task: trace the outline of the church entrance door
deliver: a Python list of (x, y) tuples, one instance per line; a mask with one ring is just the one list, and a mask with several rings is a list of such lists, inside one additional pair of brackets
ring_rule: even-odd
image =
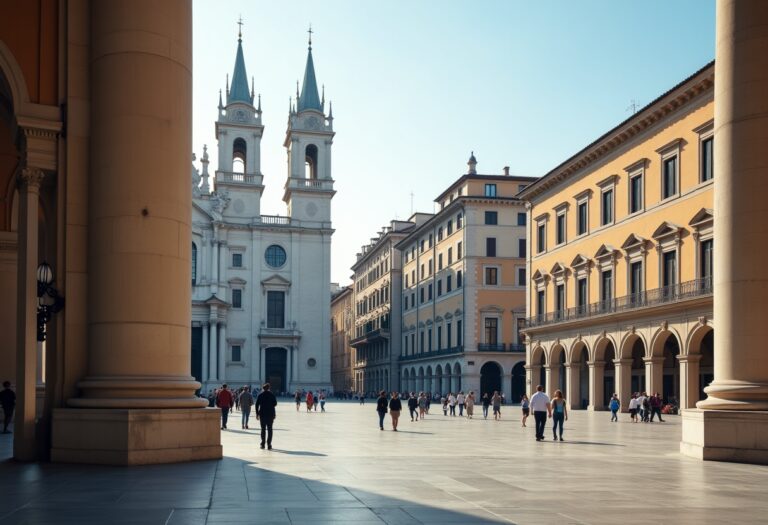
[(283, 392), (287, 387), (287, 350), (284, 348), (278, 348), (272, 347), (265, 350), (265, 380), (270, 383), (272, 392)]

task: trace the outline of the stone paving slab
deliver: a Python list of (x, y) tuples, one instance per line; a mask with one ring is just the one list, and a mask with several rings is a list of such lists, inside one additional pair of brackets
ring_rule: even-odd
[[(401, 418), (400, 432), (378, 431), (375, 406), (328, 401), (326, 413), (296, 412), (290, 403), (280, 400), (273, 451), (259, 450), (258, 430), (235, 429), (223, 432), (224, 460), (127, 468), (49, 464), (21, 464), (8, 460), (0, 462), (0, 523), (7, 524), (231, 524), (249, 523), (287, 525), (339, 523), (407, 525), (434, 524), (563, 523), (567, 524), (696, 523), (764, 523), (768, 510), (768, 467), (698, 461), (679, 455), (680, 420), (672, 415), (665, 424), (632, 424), (626, 418), (611, 424), (607, 413), (573, 412), (566, 425), (565, 441), (535, 442), (532, 427), (521, 428), (516, 407), (505, 407), (503, 421), (447, 417), (438, 412), (417, 423)], [(0, 435), (0, 458), (10, 456), (11, 435)], [(237, 413), (231, 417), (230, 428), (240, 421)]]

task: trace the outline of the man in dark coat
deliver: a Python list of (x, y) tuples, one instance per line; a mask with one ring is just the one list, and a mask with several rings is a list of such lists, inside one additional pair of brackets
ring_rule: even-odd
[(277, 399), (271, 391), (269, 382), (263, 385), (263, 391), (257, 396), (255, 404), (256, 414), (256, 418), (260, 421), (261, 429), (261, 441), (260, 448), (265, 449), (265, 440), (269, 450), (272, 450), (273, 426), (273, 422), (276, 416), (276, 412), (275, 408), (277, 404)]

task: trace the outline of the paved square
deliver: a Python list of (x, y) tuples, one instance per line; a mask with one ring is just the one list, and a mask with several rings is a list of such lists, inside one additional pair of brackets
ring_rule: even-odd
[[(289, 400), (280, 400), (273, 451), (260, 451), (255, 430), (241, 430), (238, 412), (230, 416), (230, 430), (223, 432), (225, 458), (221, 461), (128, 468), (98, 467), (72, 465), (0, 463), (0, 523), (5, 524), (206, 524), (243, 523), (276, 524), (384, 523), (393, 524), (583, 523), (594, 524), (641, 523), (764, 523), (768, 510), (768, 468), (762, 466), (701, 462), (679, 455), (680, 419), (671, 415), (664, 424), (632, 424), (624, 414), (619, 423), (610, 423), (608, 413), (574, 412), (566, 423), (565, 442), (534, 442), (532, 419), (528, 428), (520, 428), (518, 407), (504, 407), (504, 421), (444, 417), (435, 407), (425, 421), (411, 423), (407, 415), (401, 419), (400, 432), (378, 430), (374, 404), (328, 402), (326, 413), (297, 411)], [(10, 435), (1, 435), (2, 457), (10, 456)]]

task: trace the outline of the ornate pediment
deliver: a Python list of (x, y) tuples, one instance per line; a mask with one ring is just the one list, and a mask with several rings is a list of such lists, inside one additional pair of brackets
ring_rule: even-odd
[(610, 257), (615, 257), (617, 251), (612, 245), (602, 244), (593, 257), (596, 259), (602, 259)]
[(498, 305), (487, 305), (480, 308), (481, 313), (482, 312), (502, 313), (504, 312), (504, 308)]
[(543, 273), (539, 270), (538, 270), (532, 275), (532, 279), (536, 282), (542, 282), (540, 281), (548, 280), (550, 276), (548, 274), (544, 273)]
[(708, 227), (712, 225), (714, 220), (713, 210), (708, 208), (702, 208), (691, 219), (688, 224), (694, 229), (698, 230), (704, 227)]
[(234, 277), (226, 281), (231, 285), (243, 285), (247, 284), (247, 281), (239, 277)]
[(573, 260), (570, 265), (573, 268), (579, 268), (583, 266), (588, 265), (590, 264), (591, 260), (585, 256), (581, 254), (577, 254), (577, 255)]
[(660, 241), (671, 236), (675, 236), (680, 237), (683, 229), (682, 227), (667, 221), (662, 222), (653, 233), (652, 236), (655, 240)]
[(567, 268), (559, 262), (556, 262), (552, 268), (551, 267), (550, 274), (553, 275), (558, 275), (563, 274), (567, 272)]
[(227, 302), (221, 299), (214, 294), (210, 298), (205, 301), (205, 304), (210, 305), (216, 305), (226, 307), (232, 306)]
[(645, 248), (647, 241), (646, 239), (635, 234), (630, 234), (621, 246), (621, 248), (627, 252)]
[(262, 291), (264, 294), (267, 289), (281, 289), (286, 291), (291, 287), (291, 282), (283, 277), (277, 274), (273, 274), (273, 275), (261, 281)]

